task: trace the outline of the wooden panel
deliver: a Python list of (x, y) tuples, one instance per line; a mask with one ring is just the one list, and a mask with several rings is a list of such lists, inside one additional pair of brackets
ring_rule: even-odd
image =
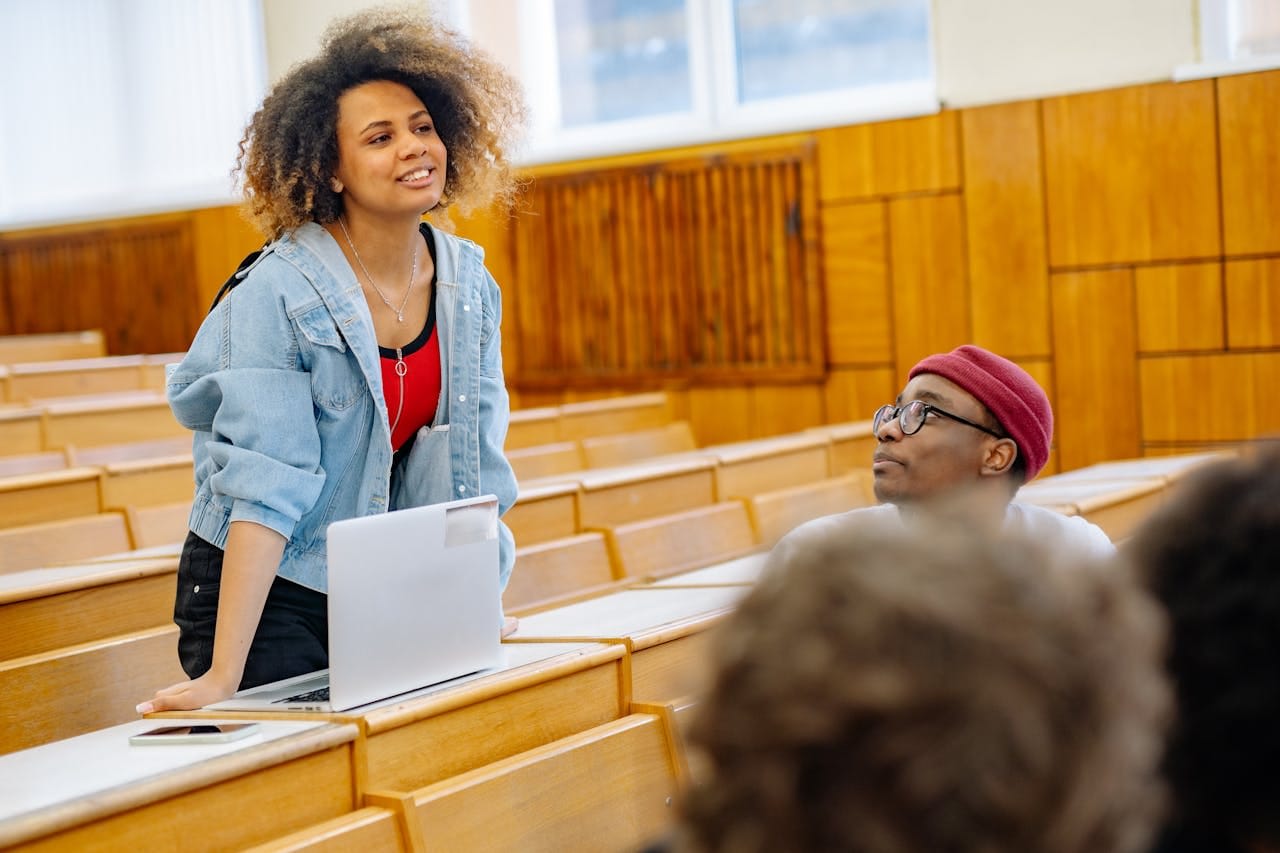
[(1051, 481), (1029, 484), (1018, 491), (1018, 500), (1051, 508), (1063, 506), (1073, 506), (1074, 513), (1097, 525), (1115, 542), (1126, 539), (1164, 500), (1165, 483), (1160, 480), (1119, 480), (1112, 483), (1098, 482), (1062, 485)]
[(932, 353), (948, 351), (969, 341), (971, 337), (964, 243), (963, 215), (959, 195), (898, 199), (890, 202), (890, 251), (893, 285), (895, 356), (897, 376), (904, 382), (909, 369), (922, 358)]
[(502, 519), (512, 531), (517, 547), (569, 536), (579, 532), (578, 509), (578, 488), (576, 482), (533, 486), (522, 485), (516, 501)]
[(248, 849), (247, 853), (345, 853), (351, 851), (407, 851), (411, 849), (404, 835), (397, 814), (388, 809), (369, 807), (307, 828), (281, 838)]
[(754, 401), (749, 387), (693, 387), (689, 392), (690, 421), (699, 446), (743, 440), (753, 437)]
[(608, 584), (615, 580), (615, 573), (604, 535), (598, 531), (540, 543), (517, 549), (515, 565), (503, 595), (504, 610), (510, 611), (569, 594), (581, 592)]
[(190, 434), (174, 417), (167, 403), (162, 398), (149, 401), (101, 402), (80, 404), (70, 403), (47, 406), (44, 426), (44, 439), (47, 450), (71, 446), (83, 447), (134, 442)]
[(1228, 261), (1226, 265), (1225, 285), (1226, 289), (1227, 339), (1229, 348), (1280, 347), (1280, 259)]
[(0, 753), (12, 752), (136, 719), (135, 705), (159, 689), (187, 678), (179, 666), (176, 650), (177, 627), (170, 625), (0, 663), (0, 694), (6, 697), (0, 709)]
[(1107, 459), (1132, 457), (1138, 455), (1138, 424), (1135, 313), (1131, 270), (1118, 270), (1054, 275), (1051, 280), (1057, 401), (1055, 423), (1059, 464), (1065, 471)]
[(507, 449), (524, 448), (549, 444), (559, 440), (559, 412), (557, 407), (539, 407), (512, 411), (505, 445)]
[(188, 214), (170, 214), (136, 219), (0, 234), (0, 280), (8, 290), (4, 296), (12, 312), (12, 331), (26, 333), (103, 328), (109, 353), (174, 352), (188, 346), (203, 313), (194, 287), (192, 228)]
[(813, 482), (827, 478), (831, 473), (830, 442), (821, 434), (805, 433), (707, 449), (720, 461), (717, 471), (717, 495), (722, 499), (744, 498), (766, 491)]
[(1261, 73), (1229, 76), (1216, 79), (1221, 150), (1222, 196), (1226, 254), (1262, 253), (1280, 251), (1280, 231), (1275, 227), (1280, 218), (1280, 135), (1276, 120), (1276, 105), (1280, 100), (1280, 70)]
[(132, 546), (139, 549), (155, 547), (183, 542), (187, 535), (191, 504), (191, 499), (176, 502), (148, 506), (126, 506), (125, 510)]
[(673, 818), (672, 806), (678, 793), (674, 761), (661, 718), (650, 715), (634, 715), (414, 792), (415, 813), (428, 849), (457, 850), (526, 850), (589, 851), (638, 849), (662, 834)]
[(867, 471), (860, 474), (850, 475), (755, 495), (747, 504), (759, 540), (763, 546), (770, 547), (788, 532), (806, 521), (874, 504), (869, 494), (871, 474)]
[(9, 660), (100, 640), (131, 632), (165, 626), (172, 620), (175, 591), (176, 560), (151, 560), (125, 564), (108, 564), (24, 573), (5, 577), (0, 596), (0, 660)]
[(11, 456), (0, 455), (0, 478), (60, 470), (68, 467), (66, 454), (61, 451), (49, 451)]
[(1136, 268), (1134, 273), (1137, 319), (1138, 349), (1142, 352), (1158, 352), (1219, 349), (1224, 347), (1223, 330), (1222, 269), (1217, 262)]
[(505, 454), (518, 480), (524, 481), (581, 470), (586, 467), (580, 446), (577, 442), (571, 441), (506, 450)]
[(965, 186), (964, 201), (974, 342), (1010, 358), (1049, 354), (1050, 348), (1049, 300), (1039, 113), (1037, 102), (1022, 102), (962, 111)]
[(11, 367), (6, 383), (6, 396), (12, 402), (24, 402), (46, 398), (125, 391), (141, 390), (143, 359), (139, 356), (118, 356), (108, 358), (67, 360), (30, 363)]
[(100, 508), (100, 471), (88, 468), (78, 468), (9, 478), (0, 481), (0, 529), (95, 514)]
[(1139, 363), (1141, 395), (1142, 437), (1144, 441), (1192, 444), (1225, 441), (1240, 441), (1280, 432), (1280, 395), (1275, 394), (1280, 385), (1280, 353), (1234, 354), (1149, 358)]
[(16, 527), (0, 528), (0, 573), (15, 572), (38, 567), (55, 565), (129, 550), (131, 546), (124, 515), (115, 512), (89, 515)]
[(624, 468), (622, 474), (583, 478), (579, 500), (579, 522), (583, 530), (595, 529), (711, 504), (716, 500), (714, 466), (711, 459), (677, 466)]
[(35, 362), (65, 359), (102, 357), (107, 355), (105, 339), (101, 330), (82, 331), (24, 335), (12, 334), (0, 335), (0, 364), (8, 365), (25, 362)]
[(589, 468), (597, 468), (621, 465), (657, 456), (694, 450), (697, 446), (688, 421), (677, 421), (655, 429), (643, 430), (615, 435), (582, 439), (582, 453)]
[(1212, 80), (1176, 84), (1160, 83), (1047, 99), (1043, 103), (1046, 184), (1050, 264), (1055, 267), (1210, 257), (1220, 253), (1214, 90)]
[(745, 504), (739, 501), (731, 501), (612, 527), (607, 530), (610, 548), (616, 556), (616, 565), (621, 575), (628, 577), (662, 577), (734, 558), (756, 549), (757, 542)]
[(93, 465), (102, 466), (124, 462), (177, 457), (181, 456), (191, 458), (193, 446), (191, 433), (171, 437), (144, 441), (136, 441), (119, 444), (106, 444), (94, 447), (67, 446), (67, 454), (70, 465)]
[(821, 131), (817, 134), (820, 156), (820, 194), (823, 202), (879, 195), (954, 189), (961, 185), (958, 149), (957, 112), (945, 111), (931, 116), (849, 126)]
[[(198, 306), (202, 313), (210, 306), (219, 288), (236, 269), (245, 256), (263, 245), (265, 239), (245, 218), (238, 204), (190, 211), (189, 215), (193, 232), (193, 264)], [(161, 352), (150, 348), (149, 352)]]
[(821, 423), (823, 419), (823, 397), (824, 387), (820, 382), (779, 385), (765, 383), (753, 386), (751, 391), (754, 416), (751, 422), (751, 436), (760, 438), (799, 431)]
[(191, 498), (194, 492), (194, 471), (192, 458), (179, 456), (159, 459), (115, 463), (106, 466), (102, 482), (101, 506), (105, 509), (123, 509), (130, 506), (150, 506), (171, 503)]
[(637, 701), (661, 702), (704, 693), (709, 685), (711, 670), (710, 650), (711, 634), (707, 631), (701, 631), (645, 648), (634, 654), (632, 667), (633, 691)]
[(573, 440), (602, 435), (614, 434), (658, 427), (671, 421), (670, 402), (664, 393), (650, 393), (604, 398), (564, 404), (560, 407), (559, 436), (562, 440)]
[(822, 211), (823, 248), (826, 300), (828, 358), (831, 364), (869, 363), (883, 364), (890, 358), (892, 350), (892, 333), (886, 241), (887, 214), (884, 202), (825, 206)]
[(44, 450), (41, 422), (41, 413), (34, 409), (19, 409), (10, 411), (0, 410), (0, 456), (20, 455), (31, 454)]
[(836, 368), (829, 373), (825, 390), (825, 408), (826, 420), (830, 422), (857, 421), (870, 418), (879, 407), (895, 399), (898, 388), (893, 370), (887, 367), (859, 369)]

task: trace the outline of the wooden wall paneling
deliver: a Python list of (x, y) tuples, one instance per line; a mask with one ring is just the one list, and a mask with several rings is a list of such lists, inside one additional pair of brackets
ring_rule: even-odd
[(893, 294), (894, 354), (898, 378), (905, 382), (907, 372), (921, 357), (948, 350), (971, 340), (971, 330), (965, 257), (963, 217), (959, 195), (941, 195), (890, 200), (889, 205), (889, 243)]
[(1103, 460), (1137, 457), (1139, 447), (1138, 396), (1135, 317), (1132, 270), (1112, 270), (1051, 275), (1055, 377), (1058, 462), (1065, 471)]
[(1200, 443), (1244, 440), (1280, 433), (1280, 397), (1274, 390), (1280, 387), (1280, 352), (1267, 352), (1144, 358), (1139, 362), (1143, 440), (1147, 442), (1176, 443)]
[(36, 233), (6, 236), (0, 240), (0, 259), (3, 263), (12, 332), (21, 334), (57, 332), (101, 328), (107, 341), (108, 351), (115, 352), (113, 330), (103, 312), (102, 293), (97, 274), (107, 263), (105, 248), (100, 242), (77, 235)]
[(751, 391), (747, 386), (735, 387), (696, 387), (689, 390), (689, 420), (699, 446), (744, 440), (753, 437), (755, 433), (752, 423), (755, 414)]
[(1182, 83), (1159, 83), (1046, 99), (1043, 103), (1044, 140), (1050, 263), (1055, 268), (1088, 265), (1203, 258), (1220, 254), (1214, 88), (1211, 80)]
[[(1020, 358), (1014, 360), (1032, 376), (1045, 392), (1050, 401), (1051, 407), (1056, 415), (1058, 411), (1053, 376), (1053, 364), (1051, 359), (1024, 359)], [(1055, 426), (1055, 434), (1051, 445), (1049, 458), (1041, 472), (1040, 476), (1045, 476), (1057, 473), (1060, 469), (1057, 447), (1058, 435), (1062, 425)]]
[(884, 202), (830, 205), (822, 207), (823, 257), (826, 303), (826, 330), (829, 362), (833, 365), (887, 363), (892, 357), (892, 313), (890, 300), (887, 256), (887, 214)]
[(191, 223), (196, 303), (202, 315), (209, 306), (221, 286), (233, 273), (247, 254), (262, 247), (265, 241), (264, 236), (245, 219), (238, 204), (193, 210), (190, 214)]
[(1218, 262), (1136, 267), (1134, 274), (1137, 320), (1138, 350), (1143, 353), (1222, 349), (1224, 345), (1223, 298), (1223, 270)]
[(754, 416), (751, 420), (752, 437), (764, 437), (799, 431), (823, 423), (823, 385), (819, 383), (797, 384), (765, 384), (754, 386), (751, 391)]
[(973, 335), (974, 342), (1010, 358), (1047, 355), (1050, 351), (1049, 298), (1039, 111), (1038, 103), (1028, 101), (962, 111), (960, 120), (963, 134), (964, 204)]
[(817, 133), (821, 162), (820, 198), (823, 202), (925, 191), (953, 190), (960, 187), (959, 146), (957, 112), (943, 111), (935, 115), (844, 127)]
[(1271, 348), (1280, 347), (1280, 258), (1268, 258), (1253, 260), (1233, 260), (1226, 263), (1225, 281), (1227, 325), (1227, 345), (1233, 349), (1266, 347)]
[(1280, 70), (1223, 77), (1216, 80), (1221, 151), (1222, 194), (1225, 249), (1227, 254), (1259, 253), (1280, 251), (1280, 230), (1275, 226), (1280, 219), (1280, 120)]
[(828, 375), (824, 391), (825, 422), (838, 423), (870, 419), (879, 407), (893, 401), (900, 389), (897, 385), (894, 370), (889, 367), (870, 368), (834, 368)]

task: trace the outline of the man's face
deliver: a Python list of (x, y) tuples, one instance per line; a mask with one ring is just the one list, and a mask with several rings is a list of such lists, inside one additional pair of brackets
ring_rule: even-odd
[[(873, 459), (874, 491), (880, 501), (901, 505), (945, 497), (978, 483), (980, 477), (987, 444), (993, 439), (981, 431), (931, 412), (917, 433), (904, 436), (897, 418), (882, 426), (877, 434), (878, 444)], [(947, 379), (934, 374), (920, 374), (909, 381), (895, 403), (900, 406), (914, 400), (919, 400), (976, 423), (987, 425), (991, 423), (990, 416), (976, 398)]]

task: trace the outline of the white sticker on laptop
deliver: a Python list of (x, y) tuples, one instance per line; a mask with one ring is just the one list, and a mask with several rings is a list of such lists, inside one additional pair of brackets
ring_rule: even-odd
[(453, 547), (497, 538), (498, 513), (496, 500), (487, 502), (448, 508), (445, 517), (445, 547)]

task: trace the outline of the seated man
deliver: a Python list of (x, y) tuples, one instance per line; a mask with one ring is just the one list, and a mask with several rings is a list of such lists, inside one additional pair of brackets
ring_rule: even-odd
[(759, 583), (726, 621), (714, 641), (712, 689), (691, 723), (690, 741), (707, 772), (690, 794), (678, 829), (658, 851), (861, 851), (867, 853), (954, 851), (1089, 853), (1141, 852), (1149, 841), (1161, 801), (1158, 768), (1170, 699), (1160, 662), (1164, 624), (1158, 607), (1124, 571), (1088, 560), (1050, 563), (1042, 544), (1018, 537), (999, 540), (921, 523), (909, 533), (854, 515), (842, 526), (810, 527), (775, 547)]
[(1054, 419), (1046, 394), (1025, 370), (1008, 360), (976, 346), (966, 345), (947, 353), (928, 356), (911, 369), (908, 382), (895, 403), (877, 410), (874, 423), (878, 446), (873, 456), (874, 492), (884, 505), (853, 511), (883, 518), (907, 520), (922, 513), (949, 519), (988, 533), (1015, 533), (1046, 541), (1054, 552), (1102, 558), (1115, 552), (1104, 531), (1085, 520), (1027, 504), (1010, 503), (1021, 485), (1037, 475), (1048, 459)]
[(1163, 853), (1280, 851), (1280, 616), (1280, 452), (1272, 448), (1251, 459), (1232, 460), (1206, 468), (1179, 486), (1176, 495), (1137, 531), (1126, 547), (1144, 580), (1167, 609), (1171, 625), (1168, 670), (1173, 682), (1178, 709), (1165, 760), (1165, 773), (1173, 793), (1173, 815), (1157, 849)]

